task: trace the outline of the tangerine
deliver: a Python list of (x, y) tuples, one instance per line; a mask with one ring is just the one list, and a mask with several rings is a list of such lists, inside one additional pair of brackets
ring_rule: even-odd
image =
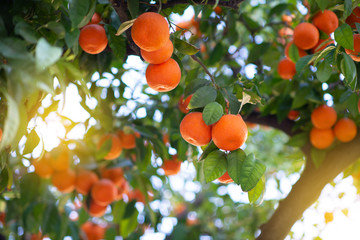
[(224, 174), (216, 180), (218, 180), (218, 181), (225, 184), (234, 182), (231, 178), (228, 173), (228, 171), (226, 171), (225, 174)]
[(102, 136), (98, 143), (97, 148), (98, 150), (102, 147), (105, 142), (111, 140), (111, 148), (110, 150), (104, 158), (106, 160), (111, 160), (115, 159), (120, 156), (120, 155), (122, 151), (122, 146), (120, 138), (117, 135), (113, 134), (106, 134)]
[(122, 147), (125, 149), (132, 149), (136, 147), (136, 133), (126, 133), (122, 130), (118, 130), (117, 133), (117, 135), (121, 141)]
[(35, 169), (35, 173), (39, 176), (43, 178), (50, 178), (53, 173), (53, 168), (51, 167), (50, 160), (50, 155), (49, 153), (45, 153), (45, 155), (39, 160), (34, 160), (32, 163)]
[(288, 117), (289, 120), (294, 120), (298, 119), (298, 118), (300, 114), (299, 115), (299, 111), (294, 110), (290, 110), (287, 117)]
[(157, 50), (152, 52), (146, 51), (142, 49), (140, 50), (141, 54), (145, 61), (152, 64), (160, 64), (165, 62), (172, 56), (173, 52), (173, 45), (170, 39), (168, 39), (164, 46)]
[(182, 95), (179, 100), (178, 102), (178, 106), (181, 112), (182, 112), (186, 114), (190, 111), (189, 110), (187, 107), (190, 102), (190, 101), (192, 97), (192, 95), (189, 95), (184, 101), (184, 95)]
[(319, 129), (314, 127), (314, 128), (311, 129), (310, 134), (310, 141), (312, 145), (316, 148), (321, 149), (325, 149), (331, 146), (335, 138), (333, 130), (331, 128), (327, 129)]
[(85, 26), (80, 30), (79, 40), (79, 44), (84, 51), (90, 54), (97, 54), (103, 51), (106, 47), (108, 43), (108, 41), (104, 27), (98, 24), (89, 24)]
[(353, 140), (356, 137), (357, 133), (357, 127), (354, 121), (348, 118), (341, 118), (335, 125), (334, 130), (335, 136), (339, 141), (344, 142), (349, 142)]
[(97, 204), (96, 202), (92, 200), (90, 203), (90, 206), (88, 211), (90, 216), (95, 217), (100, 217), (104, 216), (105, 213), (107, 209), (107, 205), (102, 206), (102, 205)]
[(277, 70), (279, 74), (282, 79), (292, 79), (296, 73), (296, 67), (295, 63), (288, 59), (288, 58), (284, 58), (279, 62)]
[(75, 188), (76, 175), (74, 171), (71, 169), (65, 169), (67, 170), (55, 172), (52, 177), (52, 183), (60, 192), (64, 193), (68, 193), (72, 192)]
[(211, 141), (211, 126), (206, 125), (203, 119), (203, 116), (201, 112), (191, 112), (184, 117), (180, 124), (180, 132), (183, 139), (189, 143), (196, 146), (203, 146), (207, 144)]
[(111, 180), (107, 179), (102, 179), (93, 185), (93, 187), (91, 193), (92, 198), (96, 204), (100, 205), (101, 206), (106, 206), (113, 202), (116, 198), (117, 192), (116, 186)]
[(315, 15), (312, 21), (313, 24), (320, 30), (324, 32), (329, 35), (330, 34), (335, 31), (336, 28), (338, 28), (339, 22), (337, 15), (333, 12), (329, 10), (324, 10), (323, 12), (321, 11)]
[(93, 172), (89, 170), (84, 169), (80, 169), (77, 173), (76, 175), (75, 186), (76, 191), (80, 193), (80, 194), (87, 195), (89, 192), (92, 186), (99, 180), (97, 175)]
[(116, 186), (121, 186), (124, 181), (125, 181), (124, 176), (124, 174), (122, 168), (118, 167), (114, 168), (105, 168), (101, 170), (101, 172), (102, 178), (111, 180)]
[(164, 160), (162, 167), (161, 167), (164, 171), (166, 176), (175, 175), (179, 172), (181, 168), (181, 164), (182, 162), (178, 160), (177, 156), (172, 156), (172, 158), (168, 160)]
[(319, 31), (313, 24), (305, 22), (301, 23), (295, 27), (294, 32), (294, 40), (295, 45), (302, 49), (306, 50), (315, 47), (319, 40)]
[(354, 61), (360, 62), (360, 34), (355, 34), (353, 35), (354, 45), (354, 49), (355, 50), (345, 49), (345, 51)]
[(326, 105), (322, 105), (313, 110), (313, 111), (311, 114), (311, 119), (312, 123), (316, 128), (321, 129), (328, 129), (332, 127), (336, 122), (337, 118), (337, 114), (334, 108), (330, 107)]

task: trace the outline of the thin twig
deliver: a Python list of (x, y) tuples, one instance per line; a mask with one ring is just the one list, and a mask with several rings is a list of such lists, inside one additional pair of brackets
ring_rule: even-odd
[(220, 88), (216, 83), (214, 76), (211, 74), (207, 68), (199, 58), (195, 55), (191, 55), (191, 57), (194, 61), (198, 62), (210, 78), (215, 88), (218, 89)]

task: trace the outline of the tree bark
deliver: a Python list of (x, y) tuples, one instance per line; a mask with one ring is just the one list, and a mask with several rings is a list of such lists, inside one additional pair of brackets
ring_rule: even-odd
[[(293, 185), (292, 189), (286, 198), (280, 201), (278, 207), (270, 219), (260, 227), (261, 233), (257, 240), (277, 240), (284, 239), (290, 231), (295, 222), (301, 218), (304, 211), (312, 205), (318, 198), (325, 185), (330, 182), (338, 175), (357, 160), (360, 158), (360, 135), (358, 135), (352, 142), (338, 145), (328, 152), (324, 160), (317, 169), (308, 155), (306, 166), (299, 180)], [(304, 152), (308, 153), (310, 149), (308, 145)]]

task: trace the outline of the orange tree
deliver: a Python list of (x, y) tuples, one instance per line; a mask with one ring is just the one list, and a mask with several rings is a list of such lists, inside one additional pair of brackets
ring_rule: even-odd
[[(177, 219), (166, 233), (170, 239), (197, 239), (201, 236), (231, 239), (285, 239), (294, 224), (317, 199), (325, 186), (341, 173), (343, 178), (353, 175), (355, 187), (359, 187), (360, 138), (357, 133), (359, 118), (358, 74), (360, 19), (358, 3), (349, 0), (269, 1), (219, 0), (163, 0), (159, 1), (93, 0), (52, 1), (6, 0), (0, 10), (0, 137), (0, 237), (16, 239), (62, 239), (66, 236), (76, 239), (114, 239), (116, 235), (128, 239), (138, 239), (148, 229), (164, 233), (163, 227), (170, 216)], [(277, 172), (299, 173), (300, 177), (283, 200), (264, 198), (267, 181), (282, 181)], [(58, 130), (63, 132), (57, 143), (49, 146), (50, 133), (42, 131), (39, 125), (51, 122), (52, 116), (59, 120)], [(78, 102), (81, 106), (84, 121), (77, 120), (63, 111)], [(231, 189), (247, 196), (247, 200), (236, 200), (231, 197)], [(326, 222), (332, 221), (333, 213), (327, 213)], [(75, 138), (73, 132), (77, 129), (83, 130)], [(184, 21), (174, 21), (184, 14)], [(148, 68), (141, 60), (150, 62)]]

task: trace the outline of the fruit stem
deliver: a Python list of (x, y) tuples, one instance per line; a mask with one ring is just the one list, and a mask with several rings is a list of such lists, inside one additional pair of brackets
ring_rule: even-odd
[(216, 83), (214, 76), (211, 74), (207, 68), (199, 58), (195, 55), (191, 55), (191, 57), (194, 61), (198, 62), (210, 78), (212, 82), (212, 83), (216, 89), (220, 89), (220, 88)]

